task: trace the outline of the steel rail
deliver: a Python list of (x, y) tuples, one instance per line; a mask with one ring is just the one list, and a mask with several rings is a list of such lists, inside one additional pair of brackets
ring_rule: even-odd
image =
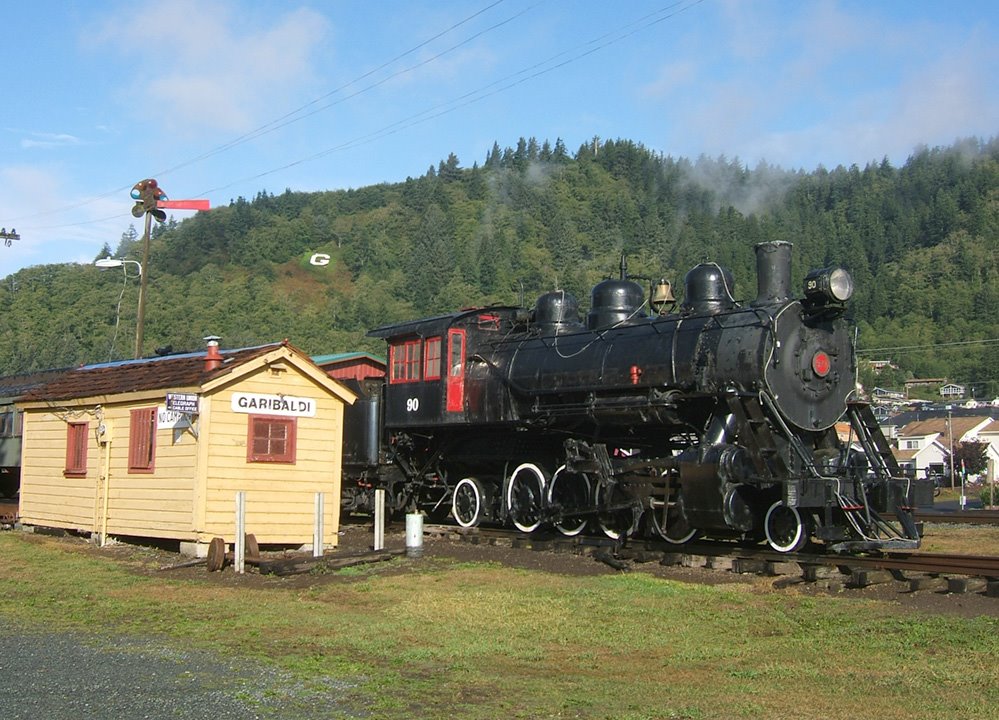
[(857, 570), (877, 570), (977, 577), (999, 580), (999, 556), (967, 555), (939, 553), (901, 552), (882, 554), (852, 555), (813, 553), (779, 553), (763, 546), (751, 546), (722, 542), (698, 542), (674, 545), (661, 540), (632, 540), (623, 543), (601, 536), (582, 536), (569, 537), (547, 532), (526, 534), (501, 528), (477, 528), (463, 529), (439, 525), (440, 532), (457, 534), (467, 540), (489, 543), (498, 540), (509, 541), (513, 546), (544, 550), (552, 549), (556, 546), (610, 550), (623, 557), (644, 552), (689, 556), (718, 557), (779, 563), (795, 563), (803, 569), (810, 566), (836, 567), (846, 576)]
[(992, 524), (999, 525), (999, 511), (989, 510), (978, 510), (947, 512), (939, 511), (921, 511), (917, 509), (915, 513), (915, 520), (932, 523), (953, 524), (969, 524), (973, 525)]

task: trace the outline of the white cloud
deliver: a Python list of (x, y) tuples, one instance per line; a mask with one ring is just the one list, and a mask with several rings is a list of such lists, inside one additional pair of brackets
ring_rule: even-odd
[[(980, 37), (972, 37), (956, 52), (935, 58), (908, 76), (898, 89), (898, 96), (889, 120), (893, 128), (905, 136), (911, 146), (919, 142), (947, 143), (956, 138), (946, 136), (956, 128), (975, 128), (974, 132), (994, 134), (999, 111), (993, 96), (982, 90), (995, 82), (997, 52), (992, 44)], [(990, 58), (992, 63), (983, 63), (983, 58)]]
[(51, 133), (33, 132), (21, 140), (20, 144), (22, 148), (49, 148), (79, 145), (81, 142), (79, 138), (73, 135), (60, 133)]
[(645, 85), (640, 91), (646, 96), (653, 97), (665, 97), (679, 89), (688, 88), (697, 80), (697, 66), (695, 62), (688, 60), (664, 64), (659, 70), (654, 81)]
[(37, 165), (27, 166), (0, 166), (0, 215), (7, 230), (16, 229), (21, 238), (7, 247), (0, 244), (0, 278), (22, 267), (64, 261), (68, 258), (86, 262), (93, 258), (105, 242), (115, 248), (130, 219), (123, 216), (122, 202), (114, 197), (96, 199), (83, 195), (88, 189), (75, 187), (60, 170)]
[(272, 117), (275, 107), (286, 107), (298, 91), (313, 79), (312, 59), (327, 34), (328, 24), (324, 16), (305, 8), (288, 11), (275, 19), (268, 14), (281, 6), (260, 6), (260, 12), (237, 12), (232, 5), (224, 3), (207, 4), (188, 0), (157, 4), (152, 24), (148, 12), (136, 13), (124, 21), (117, 15), (97, 31), (85, 30), (83, 42), (102, 50), (118, 49), (129, 64), (121, 69), (126, 92), (144, 115), (175, 131), (193, 134), (206, 130), (241, 133)]
[(918, 144), (948, 144), (962, 135), (961, 127), (985, 137), (995, 133), (995, 119), (999, 114), (993, 89), (997, 52), (986, 36), (919, 19), (907, 22), (904, 14), (889, 14), (877, 5), (851, 5), (827, 0), (805, 4), (723, 3), (720, 22), (699, 37), (694, 63), (673, 61), (660, 69), (658, 80), (646, 87), (650, 97), (660, 93), (664, 120), (672, 144), (707, 154), (738, 157), (751, 165), (761, 159), (790, 168), (812, 169), (819, 163), (830, 167), (878, 161), (885, 156), (900, 164)]

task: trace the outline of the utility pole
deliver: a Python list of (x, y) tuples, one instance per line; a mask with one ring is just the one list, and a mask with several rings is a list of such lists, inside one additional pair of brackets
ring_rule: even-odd
[(139, 217), (144, 216), (145, 220), (143, 239), (143, 255), (136, 324), (135, 359), (142, 358), (142, 351), (144, 332), (145, 300), (149, 270), (149, 251), (152, 220), (154, 216), (160, 223), (166, 219), (166, 215), (158, 206), (158, 202), (168, 199), (155, 179), (147, 178), (135, 184), (129, 194), (136, 202), (132, 210), (133, 217)]
[(143, 237), (143, 258), (141, 264), (141, 272), (136, 326), (135, 359), (141, 358), (143, 344), (146, 294), (149, 271), (149, 262), (151, 227), (153, 217), (162, 224), (166, 219), (166, 214), (162, 208), (209, 210), (209, 200), (180, 200), (170, 201), (155, 179), (149, 178), (136, 182), (129, 195), (136, 201), (131, 213), (136, 218), (144, 216), (145, 221)]
[(949, 459), (950, 470), (951, 490), (955, 489), (954, 448), (953, 440), (952, 417), (952, 411), (951, 406), (948, 405), (948, 425), (950, 458)]
[(136, 334), (134, 358), (138, 359), (142, 357), (142, 351), (144, 335), (144, 326), (146, 291), (148, 274), (151, 225), (153, 214), (149, 212), (145, 212), (145, 227), (143, 237), (143, 257), (141, 267), (144, 271), (140, 273), (140, 282), (136, 326)]

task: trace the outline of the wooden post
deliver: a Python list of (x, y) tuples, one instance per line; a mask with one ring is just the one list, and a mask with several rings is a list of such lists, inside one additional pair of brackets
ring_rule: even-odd
[(313, 543), (313, 557), (322, 557), (324, 553), (324, 493), (318, 491), (315, 495), (315, 517)]
[(378, 551), (384, 549), (385, 515), (385, 489), (375, 489), (374, 528), (374, 537), (373, 550)]
[(234, 559), (235, 573), (244, 574), (245, 570), (245, 491), (238, 491), (236, 494), (236, 536), (234, 542)]
[(149, 261), (149, 254), (152, 214), (146, 211), (145, 216), (145, 226), (143, 238), (143, 258), (140, 270), (140, 283), (136, 324), (135, 351), (134, 355), (137, 360), (142, 357), (142, 348), (144, 340), (144, 328), (146, 296)]

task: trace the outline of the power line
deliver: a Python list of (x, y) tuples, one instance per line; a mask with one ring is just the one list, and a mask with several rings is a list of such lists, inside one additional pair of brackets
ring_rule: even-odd
[[(380, 81), (365, 87), (338, 101), (324, 106), (304, 115), (295, 116), (319, 102), (338, 93), (386, 68), (506, 1), (496, 0), (488, 5), (367, 72), (286, 114), (226, 143), (193, 158), (153, 174), (158, 178), (208, 158), (279, 129), (369, 91), (394, 78), (413, 71), (454, 51), (476, 38), (511, 22), (542, 4), (546, 0), (540, 0), (527, 8), (500, 22), (473, 35), (426, 60), (392, 74)], [(13, 219), (17, 221), (68, 211), (121, 193), (132, 188), (130, 184), (75, 203), (62, 206)], [(125, 216), (121, 215), (103, 219), (45, 226), (36, 226), (31, 229), (54, 229), (90, 225)]]
[[(201, 191), (202, 195), (219, 191), (240, 183), (258, 179), (344, 150), (362, 146), (448, 114), (462, 108), (506, 91), (516, 86), (554, 71), (626, 39), (641, 31), (667, 20), (703, 2), (705, 0), (680, 0), (569, 50), (563, 51), (544, 60), (444, 103), (428, 108), (373, 132), (325, 149), (313, 154), (257, 174), (237, 179), (224, 185)], [(565, 55), (573, 55), (567, 59), (561, 60)]]
[(396, 78), (414, 71), (447, 55), (483, 35), (505, 25), (522, 16), (544, 2), (542, 0), (508, 18), (470, 36), (443, 51), (416, 64), (395, 72), (336, 101), (314, 109), (304, 114), (299, 114), (323, 100), (339, 93), (382, 70), (487, 11), (506, 0), (497, 1), (423, 42), (398, 55), (393, 59), (288, 113), (283, 116), (210, 151), (157, 173), (164, 176), (174, 171), (221, 153), (227, 150), (280, 129), (347, 101), (372, 90)]
[[(704, 0), (677, 0), (601, 35), (448, 101), (423, 110), (372, 132), (254, 175), (236, 179), (226, 184), (198, 192), (201, 196), (223, 190), (239, 183), (256, 180), (337, 152), (362, 146), (443, 116), (511, 89), (519, 85), (559, 69), (625, 40), (638, 33), (674, 17), (704, 2)], [(161, 176), (308, 117), (377, 87), (391, 79), (412, 71), (449, 53), (486, 33), (511, 22), (541, 4), (542, 0), (516, 14), (481, 31), (426, 60), (399, 71), (344, 98), (296, 117), (296, 114), (377, 71), (373, 70), (286, 115), (209, 152), (157, 174)], [(499, 0), (384, 64), (379, 69), (383, 68), (497, 5)], [(105, 220), (87, 221), (47, 227), (50, 229), (86, 225)], [(98, 199), (123, 190), (124, 188), (101, 195)], [(86, 201), (66, 208), (75, 207), (91, 201)]]
[(976, 345), (991, 345), (999, 343), (999, 338), (990, 339), (959, 341), (921, 345), (901, 346), (879, 348), (859, 349), (856, 351), (858, 355), (878, 353), (899, 352), (911, 352), (923, 350), (930, 350), (942, 348)]

